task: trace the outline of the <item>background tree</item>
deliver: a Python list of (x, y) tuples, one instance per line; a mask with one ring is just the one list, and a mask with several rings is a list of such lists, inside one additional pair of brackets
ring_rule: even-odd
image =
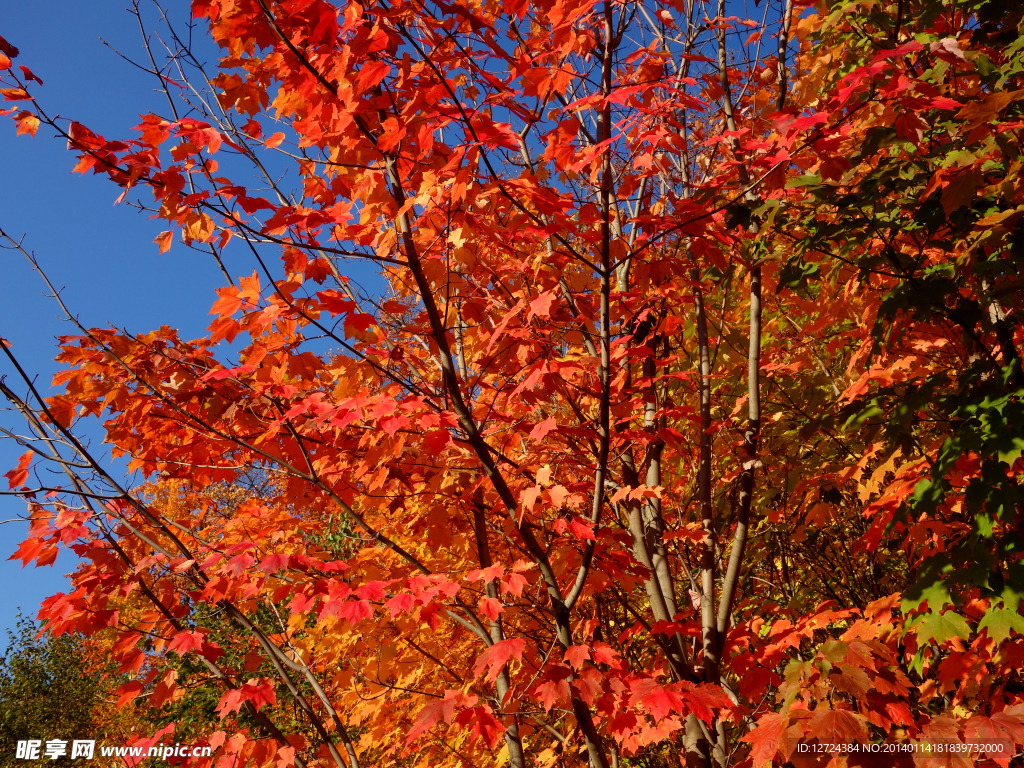
[[(18, 616), (17, 632), (8, 631), (7, 649), (0, 661), (0, 750), (5, 765), (14, 765), (17, 741), (32, 739), (42, 740), (63, 739), (70, 743), (75, 739), (115, 739), (121, 735), (116, 716), (112, 719), (105, 698), (113, 686), (104, 677), (95, 649), (96, 645), (77, 635), (67, 634), (56, 637), (46, 632), (34, 621)], [(72, 765), (68, 756), (55, 760), (52, 765)]]

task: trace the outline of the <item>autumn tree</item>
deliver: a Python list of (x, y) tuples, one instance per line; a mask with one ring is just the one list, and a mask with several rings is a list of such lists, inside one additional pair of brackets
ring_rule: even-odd
[[(168, 260), (185, 247), (208, 254), (224, 272), (207, 335), (188, 341), (168, 326), (145, 334), (83, 325), (60, 342), (59, 394), (47, 398), (4, 345), (12, 375), (0, 388), (26, 427), (4, 431), (27, 451), (7, 481), (28, 503), (32, 528), (16, 557), (46, 565), (63, 545), (81, 558), (71, 592), (46, 600), (40, 614), (53, 632), (104, 633), (123, 674), (122, 704), (144, 694), (166, 713), (162, 734), (181, 727), (217, 750), (189, 764), (288, 765), (734, 766), (789, 761), (798, 742), (940, 741), (975, 744), (1005, 767), (1024, 739), (1021, 496), (1024, 421), (1020, 356), (1022, 13), (1011, 0), (726, 4), (724, 0), (442, 2), (438, 0), (193, 0), (192, 16), (223, 53), (208, 67), (168, 14), (144, 61), (167, 104), (118, 140), (55, 116), (39, 80), (5, 41), (0, 65), (18, 133), (55, 132), (79, 158), (75, 171), (108, 175), (125, 201), (167, 222), (155, 244)], [(150, 483), (132, 488), (81, 439), (81, 421), (96, 418), (117, 455)], [(252, 273), (232, 276), (221, 257), (227, 247), (252, 258)], [(19, 238), (6, 240), (48, 276)]]

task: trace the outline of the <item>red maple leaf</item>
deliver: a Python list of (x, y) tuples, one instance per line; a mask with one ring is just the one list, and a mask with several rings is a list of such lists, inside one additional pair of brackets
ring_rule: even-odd
[(17, 467), (4, 475), (8, 480), (9, 488), (14, 489), (25, 485), (28, 475), (29, 466), (34, 455), (32, 451), (28, 451), (20, 457)]
[(486, 669), (486, 679), (489, 683), (495, 679), (502, 668), (512, 659), (521, 659), (525, 646), (525, 640), (520, 637), (500, 641), (489, 647), (477, 660), (474, 667), (474, 675), (478, 676)]

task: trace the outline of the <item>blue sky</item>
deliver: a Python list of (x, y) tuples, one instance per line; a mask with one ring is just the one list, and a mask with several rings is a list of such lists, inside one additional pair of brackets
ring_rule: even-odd
[[(72, 174), (77, 158), (43, 125), (35, 137), (16, 136), (14, 122), (0, 119), (0, 228), (23, 241), (61, 292), (65, 302), (86, 327), (112, 326), (142, 333), (169, 324), (185, 338), (200, 337), (211, 320), (208, 312), (225, 280), (212, 258), (192, 252), (178, 242), (162, 257), (152, 240), (167, 227), (126, 205), (114, 205), (121, 190), (104, 176)], [(46, 113), (76, 120), (107, 139), (131, 139), (142, 114), (153, 113), (170, 119), (168, 105), (153, 76), (122, 59), (147, 60), (137, 19), (120, 0), (92, 0), (88, 4), (63, 0), (35, 0), (31, 3), (7, 4), (0, 18), (0, 34), (21, 51), (14, 63), (29, 67), (45, 84), (31, 84), (30, 90)], [(77, 332), (74, 327), (60, 320), (57, 304), (46, 297), (43, 283), (20, 253), (0, 249), (0, 335), (9, 341), (22, 366), (37, 377), (38, 386), (46, 392), (55, 371), (56, 337)], [(53, 567), (21, 569), (21, 563), (7, 560), (27, 533), (27, 523), (18, 520), (0, 525), (0, 645), (6, 644), (3, 629), (14, 626), (18, 609), (34, 617), (43, 598), (68, 588), (65, 574), (76, 567), (72, 553), (63, 551)], [(251, 254), (236, 242), (222, 253), (228, 271), (234, 276), (253, 274)], [(192, 52), (205, 63), (215, 64), (220, 52), (201, 27), (192, 39)], [(0, 439), (0, 474), (15, 466), (22, 450), (12, 441)], [(366, 265), (348, 264), (345, 272), (357, 282), (381, 288), (379, 277)], [(91, 440), (94, 455), (103, 456), (102, 431), (96, 422), (78, 424), (75, 431)], [(23, 501), (0, 495), (0, 520), (10, 520), (25, 512)], [(184, 2), (169, 5), (177, 33), (185, 38), (190, 6)], [(163, 33), (153, 3), (141, 5), (148, 34)], [(269, 157), (264, 160), (285, 186), (294, 178), (293, 170)], [(0, 372), (14, 389), (25, 390), (12, 367), (0, 359)], [(306, 348), (325, 352), (327, 343), (313, 340)], [(3, 426), (23, 426), (8, 414)], [(265, 254), (273, 264), (276, 247)], [(268, 134), (277, 128), (263, 125)]]
[[(113, 325), (141, 332), (165, 324), (179, 328), (186, 338), (200, 335), (208, 321), (207, 312), (223, 279), (212, 262), (178, 245), (161, 257), (152, 241), (163, 227), (125, 206), (113, 206), (120, 190), (104, 177), (71, 174), (75, 160), (62, 141), (42, 127), (35, 138), (15, 135), (14, 123), (5, 118), (0, 123), (0, 227), (24, 240), (57, 285), (64, 286), (63, 298), (87, 326)], [(76, 120), (109, 137), (128, 137), (141, 112), (163, 112), (162, 96), (154, 91), (152, 77), (123, 61), (100, 41), (100, 37), (129, 56), (143, 56), (136, 18), (127, 12), (123, 0), (72, 2), (65, 0), (35, 0), (29, 3), (4, 3), (0, 33), (22, 52), (15, 63), (29, 66), (46, 84), (31, 89), (46, 110)], [(22, 364), (47, 388), (55, 370), (56, 336), (74, 331), (58, 319), (57, 308), (20, 253), (0, 250), (0, 336), (10, 340)], [(0, 629), (13, 626), (17, 609), (34, 616), (42, 598), (66, 588), (65, 574), (75, 566), (71, 554), (64, 551), (53, 567), (22, 569), (20, 562), (6, 561), (28, 530), (25, 523), (0, 524)], [(10, 441), (0, 441), (0, 475), (13, 466), (21, 452)], [(23, 501), (0, 496), (0, 521), (24, 512)], [(14, 387), (16, 376), (6, 362), (0, 363), (0, 374)], [(0, 648), (5, 644), (5, 633), (0, 630)]]

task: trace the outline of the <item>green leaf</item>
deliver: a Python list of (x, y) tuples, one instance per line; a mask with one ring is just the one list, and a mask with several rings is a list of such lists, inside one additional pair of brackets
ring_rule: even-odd
[(991, 75), (995, 74), (998, 70), (994, 63), (987, 55), (979, 53), (973, 59), (974, 64), (979, 75), (983, 80), (987, 80), (991, 79)]
[(776, 293), (780, 292), (783, 288), (787, 288), (795, 292), (802, 288), (806, 289), (806, 285), (809, 280), (819, 278), (819, 267), (815, 264), (808, 264), (795, 259), (787, 262), (780, 272)]
[(934, 612), (927, 614), (917, 629), (918, 640), (923, 643), (934, 639), (938, 643), (944, 643), (956, 636), (966, 641), (970, 636), (970, 629), (965, 619), (957, 613), (951, 610), (940, 613)]
[(927, 584), (927, 578), (924, 578), (905, 592), (901, 605), (902, 612), (907, 613), (920, 607), (923, 600), (931, 612), (937, 612), (944, 606), (952, 602), (950, 593), (946, 584), (940, 578), (938, 574), (941, 570), (934, 573), (929, 574), (934, 580)]
[(1007, 638), (1012, 630), (1024, 635), (1024, 618), (1017, 611), (1002, 607), (997, 608), (993, 607), (988, 610), (979, 623), (978, 628), (979, 632), (986, 629), (989, 635), (997, 645)]
[(924, 657), (924, 648), (919, 648), (912, 659), (909, 665), (909, 669), (914, 673), (918, 675), (923, 675)]
[(839, 663), (844, 660), (849, 651), (849, 646), (846, 642), (839, 640), (829, 640), (822, 645), (821, 649), (821, 653), (825, 658), (834, 663)]
[(821, 176), (811, 174), (813, 175), (805, 175), (796, 177), (788, 181), (785, 185), (785, 189), (791, 189), (814, 185), (819, 185), (822, 181)]

